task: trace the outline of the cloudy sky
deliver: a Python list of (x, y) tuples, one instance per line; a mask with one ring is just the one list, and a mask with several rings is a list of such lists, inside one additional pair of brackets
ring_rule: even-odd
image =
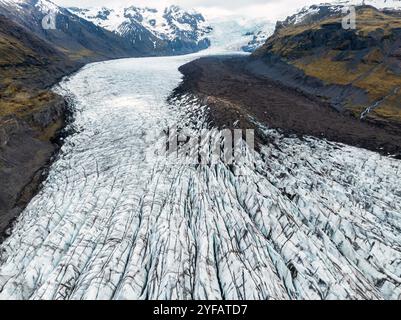
[(288, 15), (294, 13), (303, 6), (324, 1), (312, 0), (225, 0), (140, 0), (58, 0), (52, 0), (57, 4), (65, 6), (78, 6), (82, 7), (95, 6), (107, 6), (132, 4), (151, 7), (160, 7), (169, 4), (176, 4), (186, 8), (191, 8), (196, 9), (204, 13), (210, 17), (214, 17), (222, 15), (235, 15), (239, 14), (251, 17), (264, 17), (272, 20), (283, 19)]

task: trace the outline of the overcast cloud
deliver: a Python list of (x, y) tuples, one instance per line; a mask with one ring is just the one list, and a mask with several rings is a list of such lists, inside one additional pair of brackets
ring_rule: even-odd
[(210, 17), (214, 17), (222, 15), (243, 15), (251, 17), (264, 17), (273, 20), (282, 19), (306, 5), (325, 1), (320, 1), (314, 0), (229, 0), (144, 0), (62, 0), (52, 0), (57, 4), (65, 6), (77, 6), (81, 7), (117, 5), (124, 5), (132, 4), (142, 6), (155, 7), (159, 7), (171, 4), (176, 4), (186, 8), (192, 8), (200, 11)]

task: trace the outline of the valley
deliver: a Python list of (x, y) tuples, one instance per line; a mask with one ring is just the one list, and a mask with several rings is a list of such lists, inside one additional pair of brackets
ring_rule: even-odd
[[(231, 16), (211, 22), (200, 13), (171, 6), (157, 9), (132, 5), (84, 8), (59, 6), (47, 0), (0, 0), (0, 300), (401, 300), (401, 123), (399, 118), (400, 72), (399, 14), (393, 1), (371, 0), (378, 7), (358, 6), (358, 29), (345, 31), (340, 25), (343, 3), (308, 6), (273, 26), (267, 18), (236, 20)], [(243, 138), (234, 143), (241, 157), (228, 164), (225, 160), (225, 142), (218, 130), (255, 129), (256, 149)], [(209, 144), (198, 146), (196, 156), (185, 148), (203, 136), (219, 154), (209, 163), (199, 161)], [(193, 312), (185, 307), (170, 307), (158, 303), (154, 313), (181, 316)], [(56, 30), (45, 30), (40, 22), (51, 10), (57, 13)], [(206, 304), (203, 313), (230, 313), (239, 311)], [(170, 133), (176, 131), (180, 149), (171, 151)]]
[[(177, 7), (166, 9), (163, 19), (170, 22), (172, 30), (163, 30), (155, 36), (151, 37), (151, 31), (134, 19), (124, 22), (124, 30), (131, 28), (132, 32), (144, 41), (133, 41), (128, 35), (106, 29), (74, 14), (74, 10), (61, 7), (47, 0), (0, 0), (0, 7), (0, 183), (0, 241), (7, 236), (11, 224), (38, 191), (41, 184), (46, 178), (48, 168), (60, 148), (62, 142), (63, 130), (72, 116), (72, 111), (67, 108), (67, 101), (49, 89), (63, 78), (77, 71), (86, 64), (92, 62), (131, 57), (184, 54), (207, 48), (210, 44), (206, 36), (211, 31), (200, 14), (190, 14)], [(54, 30), (45, 30), (42, 25), (42, 21), (48, 13), (53, 13), (56, 17)], [(143, 9), (132, 7), (121, 9), (130, 17), (129, 12)], [(182, 30), (173, 23), (180, 19)], [(187, 22), (192, 23), (188, 29)]]
[(262, 128), (269, 144), (263, 145), (257, 153), (251, 152), (245, 143), (242, 148), (246, 160), (234, 168), (220, 161), (210, 165), (190, 165), (184, 153), (170, 158), (157, 153), (166, 143), (162, 133), (164, 129), (178, 125), (192, 131), (194, 135), (210, 125), (202, 101), (188, 93), (166, 100), (181, 80), (179, 67), (200, 56), (125, 59), (87, 65), (76, 74), (62, 81), (56, 89), (58, 94), (71, 97), (76, 116), (69, 127), (74, 132), (67, 137), (43, 187), (17, 220), (11, 234), (0, 247), (0, 299), (185, 299), (398, 299), (401, 293), (399, 285), (401, 189), (398, 182), (401, 169), (401, 161), (366, 150), (310, 137), (289, 137), (269, 128)]

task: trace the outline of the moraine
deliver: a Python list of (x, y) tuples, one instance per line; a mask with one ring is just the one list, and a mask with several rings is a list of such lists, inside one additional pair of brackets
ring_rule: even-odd
[(280, 147), (265, 146), (259, 154), (246, 154), (253, 165), (241, 165), (241, 175), (236, 175), (223, 163), (207, 166), (188, 165), (183, 161), (169, 162), (155, 154), (155, 146), (160, 145), (160, 131), (178, 122), (182, 125), (193, 123), (195, 110), (197, 122), (191, 129), (195, 131), (204, 125), (203, 109), (194, 98), (184, 97), (170, 106), (165, 100), (182, 79), (177, 68), (197, 56), (147, 58), (118, 60), (88, 65), (75, 75), (61, 82), (56, 90), (71, 98), (75, 105), (74, 133), (68, 137), (42, 189), (19, 218), (10, 237), (0, 246), (0, 299), (7, 299), (337, 299), (342, 298), (401, 299), (401, 207), (400, 162), (365, 150), (309, 138), (302, 139), (283, 137), (271, 129), (265, 131)]

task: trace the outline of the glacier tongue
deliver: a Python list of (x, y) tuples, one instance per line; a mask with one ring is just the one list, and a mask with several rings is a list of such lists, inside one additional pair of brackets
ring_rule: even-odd
[(265, 128), (265, 133), (276, 143), (263, 147), (259, 154), (247, 152), (248, 161), (243, 164), (238, 175), (223, 163), (206, 166), (187, 165), (184, 160), (170, 162), (154, 153), (160, 143), (160, 131), (179, 122), (182, 126), (193, 123), (190, 111), (197, 110), (198, 119), (191, 129), (196, 132), (204, 126), (201, 105), (190, 96), (180, 97), (170, 106), (165, 101), (170, 92), (179, 82), (181, 77), (177, 68), (195, 56), (119, 60), (89, 65), (75, 75), (60, 84), (59, 91), (71, 97), (75, 104), (74, 134), (66, 139), (61, 154), (53, 166), (41, 192), (30, 204), (18, 220), (11, 235), (0, 247), (0, 299), (345, 299), (397, 299), (401, 297), (401, 187), (400, 182), (401, 162), (369, 151), (310, 138), (303, 139), (284, 137), (275, 131)]

